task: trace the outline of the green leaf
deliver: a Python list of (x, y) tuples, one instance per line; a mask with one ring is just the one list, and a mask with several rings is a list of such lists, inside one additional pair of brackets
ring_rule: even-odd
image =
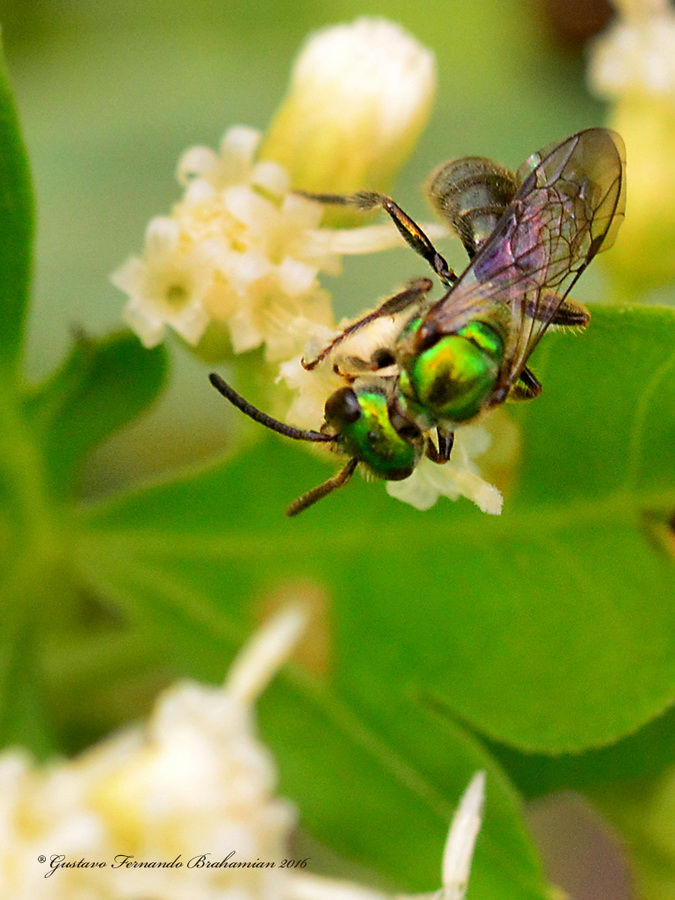
[(131, 332), (122, 332), (96, 341), (83, 335), (77, 336), (70, 355), (56, 373), (29, 397), (26, 408), (39, 441), (44, 447), (51, 488), (56, 497), (70, 496), (85, 459), (94, 447), (133, 419), (156, 399), (165, 381), (166, 369), (166, 354), (163, 346), (147, 351)]
[[(393, 679), (401, 691), (412, 684), (487, 735), (531, 751), (560, 753), (610, 743), (640, 727), (672, 702), (675, 685), (675, 610), (662, 599), (673, 594), (673, 561), (645, 525), (645, 514), (665, 513), (675, 506), (675, 483), (667, 452), (675, 445), (673, 357), (675, 318), (670, 312), (597, 310), (595, 324), (584, 337), (551, 336), (547, 352), (546, 394), (526, 412), (524, 458), (517, 495), (506, 498), (506, 512), (501, 518), (485, 517), (467, 503), (441, 503), (424, 515), (388, 499), (379, 486), (356, 483), (290, 523), (281, 518), (286, 502), (326, 474), (308, 456), (277, 443), (266, 445), (247, 459), (91, 511), (88, 550), (115, 585), (148, 565), (216, 602), (225, 594), (233, 598), (235, 617), (246, 608), (246, 598), (269, 579), (284, 580), (307, 576), (328, 587), (336, 602), (338, 682), (355, 692), (373, 690), (373, 679)], [(618, 364), (627, 355), (631, 368)]]
[[(425, 514), (387, 498), (381, 486), (358, 480), (292, 522), (282, 516), (288, 500), (325, 478), (326, 470), (309, 454), (275, 438), (243, 457), (92, 508), (82, 516), (78, 558), (85, 580), (147, 629), (170, 635), (189, 669), (215, 678), (216, 650), (205, 637), (210, 633), (229, 647), (251, 614), (250, 597), (263, 597), (304, 578), (331, 599), (333, 665), (330, 683), (335, 702), (422, 781), (431, 784), (447, 801), (460, 788), (443, 780), (441, 757), (450, 773), (461, 743), (446, 736), (458, 718), (482, 733), (520, 748), (546, 753), (583, 750), (616, 741), (654, 717), (672, 702), (675, 686), (675, 609), (663, 600), (673, 592), (673, 560), (649, 523), (666, 519), (675, 504), (675, 479), (668, 452), (675, 444), (674, 399), (675, 317), (670, 311), (602, 309), (584, 336), (550, 335), (535, 367), (545, 383), (545, 394), (519, 414), (523, 424), (523, 460), (503, 517), (486, 517), (466, 501), (441, 503)], [(322, 738), (315, 722), (296, 723), (291, 706), (285, 711), (293, 728), (309, 730), (300, 761), (290, 740), (277, 748), (290, 769), (297, 767), (292, 793), (303, 802), (302, 767), (328, 772), (339, 781), (360, 764), (332, 747), (335, 734)], [(400, 874), (361, 820), (347, 822), (346, 833), (330, 837), (340, 810), (329, 796), (312, 807), (312, 827), (342, 851), (361, 845), (391, 878)], [(381, 799), (392, 814), (401, 800), (392, 784)], [(411, 829), (427, 830), (419, 810), (410, 814)], [(436, 729), (421, 723), (434, 710)], [(424, 859), (434, 859), (429, 839)], [(529, 867), (521, 857), (520, 875)]]
[(328, 693), (306, 686), (303, 693), (281, 684), (271, 689), (261, 702), (262, 733), (280, 762), (283, 789), (298, 800), (304, 826), (325, 844), (348, 859), (355, 860), (378, 872), (392, 890), (436, 890), (440, 885), (441, 852), (453, 810), (472, 775), (479, 769), (487, 771), (487, 804), (472, 869), (471, 898), (544, 898), (549, 896), (536, 855), (523, 826), (519, 800), (493, 760), (459, 726), (440, 718), (414, 700), (382, 694), (370, 710), (336, 702)]
[(20, 131), (3, 55), (0, 50), (0, 304), (2, 323), (0, 330), (0, 378), (11, 380), (16, 378), (18, 359), (22, 343), (30, 277), (33, 229), (33, 199), (28, 163)]
[(563, 510), (575, 502), (594, 502), (599, 509), (602, 501), (625, 505), (639, 515), (655, 510), (672, 512), (674, 472), (672, 451), (675, 422), (675, 339), (675, 308), (644, 307), (628, 308), (596, 307), (587, 333), (582, 335), (548, 334), (532, 364), (544, 382), (544, 395), (521, 412), (527, 434), (519, 496), (521, 503), (557, 503)]
[(73, 575), (71, 513), (65, 501), (72, 500), (77, 475), (87, 454), (96, 444), (139, 413), (157, 394), (164, 380), (165, 352), (143, 350), (135, 337), (127, 333), (97, 342), (80, 338), (62, 368), (47, 382), (25, 399), (11, 382), (0, 382), (0, 494), (4, 500), (0, 536), (3, 552), (0, 567), (0, 604), (3, 610), (3, 627), (0, 631), (0, 741), (15, 742), (21, 739), (39, 752), (52, 745), (38, 708), (46, 704), (37, 688), (40, 683), (45, 643), (82, 631), (79, 585)]
[[(378, 705), (369, 710), (341, 701), (328, 686), (296, 670), (293, 678), (276, 683), (260, 702), (264, 737), (278, 758), (282, 776), (282, 792), (297, 800), (305, 827), (342, 856), (360, 862), (397, 890), (432, 890), (440, 886), (440, 857), (454, 807), (471, 776), (479, 769), (488, 771), (488, 805), (472, 877), (472, 895), (478, 900), (499, 896), (511, 900), (544, 900), (548, 895), (537, 858), (522, 822), (519, 801), (497, 765), (474, 738), (415, 698), (380, 693)], [(233, 570), (217, 569), (198, 551), (188, 569), (202, 568), (216, 589), (210, 597), (173, 571), (166, 578), (151, 558), (119, 580), (113, 574), (121, 561), (111, 557), (106, 564), (88, 554), (89, 580), (99, 594), (116, 602), (132, 623), (140, 624), (150, 643), (196, 678), (221, 681), (229, 660), (246, 638), (234, 605), (247, 593)], [(115, 557), (124, 547), (114, 542), (108, 548)]]
[(656, 777), (675, 762), (675, 708), (671, 707), (666, 713), (653, 720), (635, 733), (609, 746), (579, 754), (565, 754), (554, 756), (522, 753), (502, 745), (491, 743), (489, 747), (524, 796), (531, 798), (562, 790), (590, 791), (616, 782), (639, 778)]

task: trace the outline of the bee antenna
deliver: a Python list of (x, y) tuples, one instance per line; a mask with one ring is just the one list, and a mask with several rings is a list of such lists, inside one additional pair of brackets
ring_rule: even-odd
[(306, 509), (341, 486), (347, 484), (355, 470), (358, 463), (358, 458), (352, 458), (348, 462), (336, 475), (297, 498), (287, 509), (286, 513), (289, 517), (293, 517)]
[(216, 373), (210, 373), (209, 378), (212, 385), (231, 403), (251, 419), (276, 432), (292, 439), (316, 442), (333, 442), (337, 436), (310, 430), (299, 429), (284, 423), (266, 414), (248, 402), (240, 395)]

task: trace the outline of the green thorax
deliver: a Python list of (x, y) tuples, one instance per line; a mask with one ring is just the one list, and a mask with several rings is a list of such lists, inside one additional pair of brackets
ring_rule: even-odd
[[(409, 355), (401, 361), (402, 367), (399, 388), (408, 405), (424, 423), (426, 428), (442, 422), (457, 423), (470, 420), (479, 413), (494, 390), (498, 377), (500, 363), (504, 353), (504, 340), (499, 326), (475, 320), (451, 334), (443, 335), (433, 344), (421, 352)], [(422, 321), (418, 320), (411, 325), (413, 333)]]

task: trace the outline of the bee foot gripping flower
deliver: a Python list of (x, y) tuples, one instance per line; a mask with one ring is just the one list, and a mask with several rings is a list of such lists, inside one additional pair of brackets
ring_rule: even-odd
[[(488, 451), (492, 442), (492, 432), (489, 426), (493, 416), (486, 416), (482, 421), (456, 429), (451, 458), (446, 464), (439, 465), (426, 458), (421, 459), (411, 476), (401, 481), (388, 481), (385, 486), (389, 495), (420, 510), (430, 509), (442, 495), (454, 501), (461, 496), (467, 497), (484, 512), (495, 515), (502, 514), (503, 498), (499, 489), (482, 478), (474, 460)], [(310, 428), (323, 418), (324, 405), (331, 394), (344, 386), (345, 382), (339, 373), (342, 358), (356, 356), (367, 360), (377, 347), (388, 347), (400, 326), (393, 317), (383, 317), (351, 336), (342, 344), (340, 353), (332, 354), (324, 364), (309, 372), (302, 365), (300, 356), (280, 366), (280, 377), (295, 394), (286, 418), (300, 428)], [(306, 357), (310, 358), (341, 331), (331, 332), (326, 329), (314, 329), (315, 336), (309, 345)]]

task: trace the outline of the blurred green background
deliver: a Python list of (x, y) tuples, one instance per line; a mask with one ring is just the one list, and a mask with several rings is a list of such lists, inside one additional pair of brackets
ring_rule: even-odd
[[(429, 0), (421, 5), (401, 2), (325, 2), (320, 5), (299, 0), (118, 0), (112, 3), (101, 0), (4, 0), (0, 6), (7, 53), (33, 169), (39, 210), (35, 297), (26, 370), (31, 378), (42, 378), (63, 358), (74, 328), (97, 334), (119, 327), (124, 297), (108, 282), (108, 274), (140, 247), (148, 218), (169, 210), (179, 193), (173, 174), (181, 151), (194, 144), (216, 145), (225, 129), (239, 122), (264, 129), (283, 95), (292, 61), (309, 30), (362, 15), (383, 15), (400, 22), (436, 53), (439, 77), (438, 99), (429, 126), (396, 188), (396, 197), (423, 222), (430, 217), (419, 189), (428, 171), (443, 158), (468, 154), (488, 155), (513, 168), (542, 145), (603, 121), (603, 109), (585, 90), (582, 43), (563, 34), (562, 19), (583, 30), (602, 20), (603, 6), (527, 0)], [(182, 350), (174, 354), (173, 385), (153, 413), (99, 450), (90, 469), (86, 491), (95, 494), (177, 463), (190, 462), (221, 445), (229, 410), (217, 403), (204, 379), (205, 368)], [(331, 283), (341, 313), (355, 313), (419, 270), (406, 248), (373, 258), (347, 261), (346, 276)], [(582, 300), (592, 298), (599, 274), (591, 269), (574, 295)], [(460, 265), (464, 254), (453, 246), (447, 254)]]
[[(513, 169), (539, 147), (606, 120), (604, 109), (586, 90), (583, 37), (608, 15), (602, 3), (544, 0), (435, 0), (414, 4), (393, 0), (369, 3), (295, 0), (118, 0), (112, 3), (101, 0), (2, 0), (0, 14), (9, 64), (34, 175), (38, 210), (36, 281), (26, 368), (29, 379), (41, 380), (64, 358), (76, 328), (98, 336), (119, 327), (124, 298), (108, 281), (108, 274), (142, 246), (144, 228), (151, 216), (167, 212), (180, 194), (174, 176), (176, 161), (187, 147), (197, 144), (216, 146), (224, 130), (238, 123), (265, 129), (282, 98), (292, 62), (306, 34), (319, 27), (365, 15), (382, 15), (401, 23), (437, 54), (439, 83), (437, 101), (428, 128), (393, 193), (419, 221), (431, 218), (419, 189), (430, 169), (442, 159), (469, 154), (490, 156)], [(238, 415), (216, 396), (206, 381), (207, 366), (174, 343), (170, 389), (152, 412), (96, 450), (85, 483), (85, 493), (95, 497), (178, 464), (193, 463), (221, 447)], [(357, 313), (410, 275), (426, 274), (406, 247), (374, 258), (347, 260), (344, 277), (330, 280), (339, 315)], [(602, 266), (594, 264), (574, 292), (581, 302), (602, 297)], [(466, 541), (480, 547), (484, 533), (498, 534), (500, 548), (508, 543), (495, 524), (479, 520)], [(273, 479), (271, 490), (280, 533), (286, 526)], [(462, 532), (466, 510), (459, 505), (451, 510), (457, 524), (452, 536)], [(462, 266), (463, 250), (453, 245), (446, 248), (451, 265)], [(440, 526), (437, 553), (446, 575), (444, 532)], [(276, 475), (285, 498), (294, 496), (284, 473)], [(413, 516), (407, 508), (398, 513), (399, 535)], [(254, 537), (268, 527), (252, 509)], [(330, 518), (347, 531), (353, 518)], [(281, 554), (286, 532), (272, 538)], [(102, 543), (101, 559), (108, 563), (109, 545)], [(180, 652), (197, 652), (197, 638)], [(214, 506), (222, 507), (220, 496), (208, 491)], [(368, 509), (360, 526), (368, 537)], [(453, 518), (439, 508), (435, 521)], [(588, 829), (577, 832), (588, 845)], [(475, 551), (477, 570), (484, 559)], [(357, 624), (360, 611), (349, 611)], [(174, 538), (169, 524), (166, 543)]]

